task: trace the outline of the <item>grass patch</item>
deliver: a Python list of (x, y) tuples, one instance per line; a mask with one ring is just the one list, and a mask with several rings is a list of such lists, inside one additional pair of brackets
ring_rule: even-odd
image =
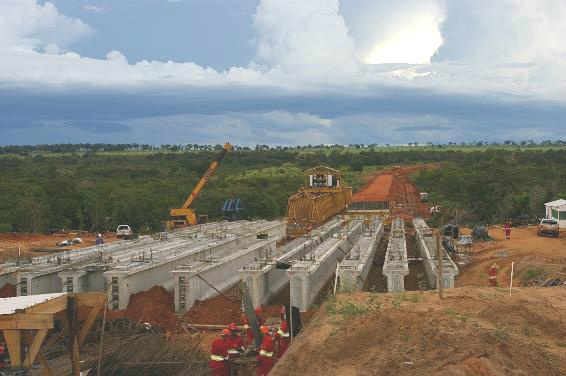
[(507, 330), (504, 326), (497, 326), (491, 333), (492, 337), (499, 343), (504, 343), (508, 340), (510, 336)]
[(528, 267), (522, 274), (521, 278), (523, 283), (525, 283), (540, 276), (544, 271), (544, 269), (543, 268), (535, 267)]
[(349, 302), (332, 302), (326, 306), (327, 313), (332, 314), (337, 314), (351, 316), (357, 316), (366, 314), (370, 312), (370, 308), (365, 306), (359, 305)]

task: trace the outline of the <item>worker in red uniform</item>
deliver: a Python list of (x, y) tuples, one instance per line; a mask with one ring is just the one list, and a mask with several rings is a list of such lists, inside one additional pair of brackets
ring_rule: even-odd
[(238, 333), (237, 327), (235, 323), (230, 323), (228, 329), (230, 332), (230, 338), (229, 347), (228, 351), (229, 357), (233, 357), (245, 351), (244, 342), (241, 337)]
[(267, 376), (274, 364), (273, 353), (274, 348), (273, 343), (273, 339), (271, 335), (267, 326), (261, 326), (260, 330), (263, 335), (263, 339), (261, 344), (259, 353), (256, 358), (258, 362), (257, 373), (256, 371), (257, 376)]
[(511, 222), (508, 222), (504, 224), (504, 226), (503, 230), (505, 235), (508, 241), (511, 237)]
[(278, 345), (277, 352), (277, 358), (280, 359), (288, 348), (290, 341), (290, 335), (288, 322), (286, 319), (286, 313), (284, 305), (281, 309), (281, 319), (282, 321), (281, 326), (276, 333), (275, 337), (276, 337)]
[(497, 264), (493, 264), (490, 268), (488, 272), (489, 284), (490, 287), (496, 287), (497, 285), (497, 268), (498, 268)]
[[(245, 318), (245, 326), (247, 330), (247, 334), (245, 344), (247, 346), (251, 345), (254, 341), (254, 335), (252, 330), (250, 326), (249, 327), (249, 322), (247, 318)], [(258, 321), (258, 324), (260, 327), (264, 325), (265, 321), (262, 316), (263, 311), (261, 307), (257, 307), (254, 311)]]
[(228, 351), (230, 339), (230, 331), (227, 329), (223, 329), (221, 333), (220, 338), (215, 339), (212, 344), (211, 356), (211, 360), (209, 361), (209, 365), (212, 372), (212, 376), (230, 376), (230, 370), (228, 360)]

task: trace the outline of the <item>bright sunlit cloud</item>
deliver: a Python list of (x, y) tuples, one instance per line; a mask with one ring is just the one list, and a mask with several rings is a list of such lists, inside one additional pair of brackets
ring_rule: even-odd
[(407, 24), (401, 26), (388, 35), (386, 39), (375, 44), (373, 48), (365, 58), (365, 62), (369, 64), (398, 63), (417, 64), (426, 64), (430, 63), (431, 58), (441, 46), (443, 41), (439, 26), (441, 19), (438, 14), (430, 13), (419, 14), (419, 18), (409, 20)]

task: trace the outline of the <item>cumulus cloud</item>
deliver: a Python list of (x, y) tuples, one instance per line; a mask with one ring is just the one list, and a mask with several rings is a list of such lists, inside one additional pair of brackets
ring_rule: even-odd
[(309, 1), (299, 0), (262, 0), (254, 16), (254, 26), (258, 33), (257, 52), (254, 62), (272, 67), (280, 67), (286, 70), (308, 69), (318, 71), (329, 68), (350, 71), (355, 71), (356, 67), (352, 59), (354, 48), (354, 42), (348, 35), (348, 30), (343, 18), (340, 14), (338, 0), (313, 0)]
[(359, 62), (372, 64), (393, 63), (424, 64), (429, 63), (431, 58), (442, 44), (443, 39), (440, 30), (440, 26), (445, 17), (445, 8), (442, 0), (401, 0), (391, 1), (358, 0), (354, 1), (343, 1), (341, 7), (350, 31), (354, 38), (356, 45), (356, 56)]
[[(512, 121), (516, 134), (537, 134), (539, 138), (556, 134), (557, 114), (564, 114), (563, 109), (541, 110), (509, 121), (510, 116), (526, 106), (519, 105), (510, 112), (505, 103), (564, 103), (566, 96), (566, 46), (560, 39), (565, 34), (566, 3), (559, 0), (503, 0), (489, 4), (484, 0), (261, 0), (254, 16), (256, 54), (248, 66), (219, 71), (190, 62), (130, 61), (118, 50), (109, 51), (105, 59), (94, 59), (72, 52), (70, 45), (94, 32), (80, 20), (63, 15), (49, 1), (41, 5), (35, 0), (0, 0), (0, 88), (19, 86), (32, 89), (107, 94), (128, 92), (132, 99), (136, 93), (157, 92), (171, 101), (188, 96), (193, 100), (178, 107), (160, 101), (161, 107), (139, 105), (135, 110), (146, 115), (132, 114), (130, 107), (116, 109), (115, 119), (100, 119), (98, 110), (82, 123), (79, 117), (50, 119), (51, 114), (42, 114), (29, 122), (60, 127), (62, 135), (73, 127), (107, 133), (114, 127), (132, 137), (138, 131), (151, 140), (170, 143), (167, 133), (186, 135), (188, 142), (214, 142), (220, 133), (241, 143), (292, 143), (375, 142), (406, 143), (408, 137), (423, 143), (428, 137), (449, 141), (455, 135), (478, 137), (492, 128), (482, 128), (485, 119), (506, 129), (504, 124)], [(254, 106), (267, 96), (271, 102), (267, 109)], [(551, 128), (536, 124), (533, 117), (547, 120)], [(258, 93), (255, 97), (241, 98), (249, 91)], [(428, 98), (436, 96), (441, 103), (429, 103)], [(19, 112), (13, 114), (12, 124), (18, 123)], [(216, 107), (206, 108), (210, 102), (223, 102)], [(16, 137), (12, 126), (7, 137)], [(399, 91), (415, 95), (396, 96)], [(484, 102), (497, 103), (494, 107), (486, 106)], [(168, 126), (171, 133), (158, 130)], [(191, 114), (184, 113), (194, 103)], [(465, 98), (481, 98), (471, 102)], [(43, 116), (56, 123), (45, 122)], [(291, 98), (301, 98), (301, 104)]]
[(42, 5), (33, 0), (11, 0), (7, 1), (0, 1), (0, 49), (12, 48), (19, 49), (34, 49), (43, 47), (49, 44), (66, 47), (75, 41), (93, 33), (93, 30), (79, 19), (65, 16), (59, 13), (57, 9), (51, 2), (47, 2)]

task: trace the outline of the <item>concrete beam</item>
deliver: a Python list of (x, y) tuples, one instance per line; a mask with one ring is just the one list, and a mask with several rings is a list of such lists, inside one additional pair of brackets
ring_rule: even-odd
[(240, 271), (242, 281), (246, 284), (251, 296), (254, 307), (258, 307), (262, 305), (268, 304), (271, 299), (281, 291), (290, 283), (289, 276), (286, 270), (276, 269), (275, 266), (276, 261), (288, 263), (303, 258), (308, 254), (314, 250), (317, 245), (329, 239), (335, 234), (343, 228), (345, 222), (337, 218), (335, 218), (314, 230), (310, 236), (303, 236), (277, 248), (274, 258), (259, 260), (243, 267)]
[(362, 235), (346, 257), (338, 266), (338, 277), (340, 290), (345, 291), (358, 291), (362, 289), (368, 274), (371, 268), (372, 262), (379, 243), (382, 239), (384, 230), (383, 223), (379, 219), (375, 219), (364, 231)]
[(290, 280), (290, 296), (291, 304), (297, 307), (303, 312), (309, 309), (309, 308), (336, 270), (337, 266), (337, 262), (341, 261), (350, 250), (360, 236), (362, 227), (362, 222), (358, 221), (352, 221), (344, 229), (342, 234), (338, 234), (319, 245), (306, 257), (307, 259), (296, 262), (288, 272)]
[(131, 295), (138, 292), (147, 290), (154, 286), (161, 286), (170, 291), (174, 290), (175, 284), (170, 272), (177, 269), (189, 262), (199, 259), (207, 259), (212, 260), (227, 251), (236, 252), (248, 246), (264, 236), (268, 239), (280, 239), (284, 231), (284, 223), (280, 221), (257, 221), (255, 222), (247, 222), (245, 226), (238, 226), (239, 230), (235, 231), (229, 230), (193, 240), (182, 247), (177, 247), (173, 250), (155, 252), (143, 258), (138, 258), (129, 262), (122, 257), (118, 263), (114, 262), (108, 271), (104, 273), (110, 287), (108, 300), (111, 309), (121, 310), (126, 309)]
[(388, 292), (401, 292), (405, 291), (404, 284), (404, 277), (409, 274), (409, 270), (407, 256), (407, 249), (405, 235), (404, 221), (399, 218), (395, 218), (392, 223), (391, 231), (383, 268), (383, 273), (387, 278), (387, 288)]
[[(438, 289), (437, 282), (437, 268), (438, 264), (436, 240), (432, 231), (423, 219), (417, 217), (413, 222), (416, 232), (417, 244), (417, 248), (422, 258), (425, 269), (425, 273), (430, 287), (434, 289)], [(444, 288), (454, 288), (454, 282), (455, 276), (459, 274), (458, 268), (444, 248), (441, 245), (442, 263), (442, 281)]]
[(256, 241), (240, 250), (230, 251), (222, 255), (218, 255), (217, 259), (204, 261), (196, 260), (189, 263), (171, 272), (175, 285), (175, 308), (178, 313), (184, 313), (192, 308), (194, 304), (197, 300), (204, 300), (216, 295), (219, 291), (223, 292), (239, 282), (241, 278), (238, 272), (242, 267), (265, 255), (274, 252), (276, 248), (276, 242), (282, 239), (282, 234), (264, 241)]

